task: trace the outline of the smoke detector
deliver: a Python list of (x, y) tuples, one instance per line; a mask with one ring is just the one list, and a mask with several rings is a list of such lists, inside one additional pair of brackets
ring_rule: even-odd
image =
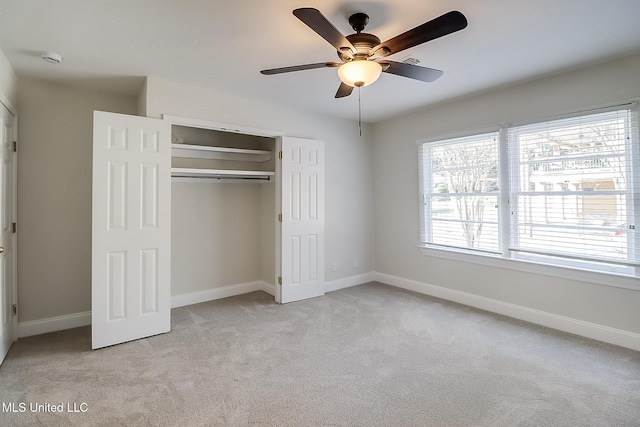
[(42, 52), (40, 56), (44, 61), (55, 64), (58, 64), (62, 62), (62, 56), (54, 52), (50, 52), (46, 51), (48, 52)]

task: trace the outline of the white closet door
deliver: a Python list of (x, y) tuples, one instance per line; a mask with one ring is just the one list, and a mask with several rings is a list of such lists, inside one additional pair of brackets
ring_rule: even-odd
[(0, 365), (15, 338), (15, 317), (13, 310), (15, 283), (14, 279), (15, 253), (15, 243), (12, 224), (14, 217), (15, 161), (13, 148), (15, 117), (0, 101), (0, 250)]
[(282, 215), (281, 238), (281, 286), (277, 286), (277, 302), (284, 303), (324, 295), (324, 143), (320, 141), (283, 137), (281, 141), (282, 156), (281, 165), (281, 189)]
[(92, 226), (92, 345), (94, 349), (170, 331), (170, 191), (170, 123), (160, 120), (95, 111), (94, 116)]

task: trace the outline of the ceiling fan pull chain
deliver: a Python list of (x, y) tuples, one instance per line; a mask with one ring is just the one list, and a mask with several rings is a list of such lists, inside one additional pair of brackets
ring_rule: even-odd
[(361, 113), (361, 86), (358, 86), (358, 107), (359, 113), (358, 118), (359, 132), (359, 136), (362, 136), (362, 132)]

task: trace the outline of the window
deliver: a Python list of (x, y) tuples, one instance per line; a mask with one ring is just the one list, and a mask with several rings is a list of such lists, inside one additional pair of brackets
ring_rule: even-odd
[(423, 144), (420, 148), (424, 193), (424, 226), (421, 241), (429, 244), (494, 252), (500, 252), (498, 223), (499, 173), (498, 132), (469, 137), (453, 139), (432, 144)]
[(450, 250), (587, 270), (637, 276), (640, 264), (640, 238), (635, 231), (636, 221), (640, 216), (640, 161), (637, 109), (627, 108), (519, 126), (507, 126), (501, 131), (419, 144), (421, 187), (421, 247)]

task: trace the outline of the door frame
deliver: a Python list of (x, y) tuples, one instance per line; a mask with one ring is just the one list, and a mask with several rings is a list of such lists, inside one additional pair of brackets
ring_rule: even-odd
[(266, 137), (274, 139), (275, 173), (274, 177), (275, 193), (275, 210), (273, 213), (273, 222), (275, 230), (275, 273), (273, 279), (273, 287), (275, 301), (280, 302), (280, 293), (279, 280), (281, 277), (281, 234), (282, 230), (279, 216), (282, 212), (281, 175), (281, 163), (277, 157), (282, 148), (282, 138), (285, 137), (285, 133), (280, 131), (219, 122), (214, 122), (209, 120), (189, 118), (187, 117), (163, 114), (162, 118), (175, 125), (234, 133), (249, 135)]
[[(18, 133), (18, 111), (5, 96), (3, 93), (0, 93), (0, 104), (9, 111), (13, 118), (12, 130), (13, 130), (12, 140), (16, 142), (16, 148), (13, 152), (12, 161), (12, 176), (11, 199), (12, 208), (11, 210), (12, 222), (17, 224), (17, 203), (18, 153), (17, 149)], [(18, 233), (17, 226), (11, 240), (11, 251), (13, 255), (11, 265), (12, 272), (11, 277), (11, 305), (17, 307), (18, 284), (17, 277), (17, 260), (18, 256), (17, 247)], [(12, 316), (10, 330), (11, 328), (11, 341), (15, 342), (17, 338), (18, 321), (18, 312)], [(5, 355), (0, 355), (0, 364), (2, 363)]]

